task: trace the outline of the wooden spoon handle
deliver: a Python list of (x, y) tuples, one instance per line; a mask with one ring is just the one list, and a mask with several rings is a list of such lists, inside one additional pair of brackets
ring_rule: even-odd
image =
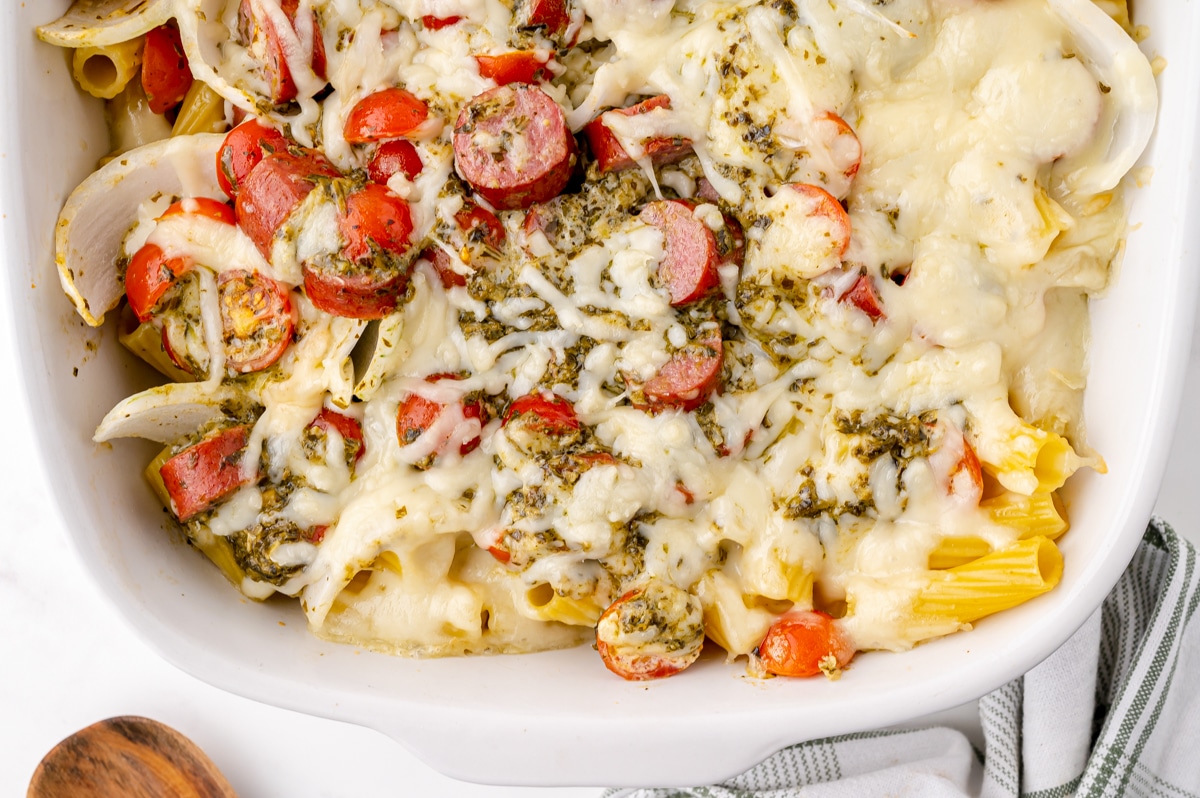
[(143, 717), (123, 716), (100, 721), (66, 738), (45, 756), (34, 773), (27, 794), (28, 798), (96, 798), (111, 796), (130, 798), (237, 798), (234, 790), (209, 758), (188, 738), (166, 725)]

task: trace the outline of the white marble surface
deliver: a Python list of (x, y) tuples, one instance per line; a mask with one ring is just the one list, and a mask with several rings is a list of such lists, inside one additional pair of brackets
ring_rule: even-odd
[[(460, 798), (510, 798), (514, 796), (598, 796), (600, 789), (545, 789), (484, 787), (450, 780), (431, 770), (392, 741), (373, 731), (266, 706), (221, 692), (163, 663), (130, 631), (89, 582), (50, 505), (50, 489), (32, 465), (32, 443), (21, 398), (10, 389), (0, 393), (0, 417), (6, 420), (7, 455), (0, 459), (0, 499), (8, 522), (0, 573), (0, 705), (0, 795), (21, 796), (38, 761), (62, 737), (104, 717), (139, 713), (168, 723), (200, 743), (242, 796), (362, 796), (415, 795)], [(1188, 462), (1200, 443), (1200, 345), (1200, 334), (1193, 342), (1183, 409), (1157, 510), (1193, 540), (1200, 540), (1200, 492), (1194, 488)], [(11, 385), (15, 371), (11, 341), (6, 334), (0, 344), (0, 375)], [(970, 726), (970, 707), (953, 714), (955, 725)]]

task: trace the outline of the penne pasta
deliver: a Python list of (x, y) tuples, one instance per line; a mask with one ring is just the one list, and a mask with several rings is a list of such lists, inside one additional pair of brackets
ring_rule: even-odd
[(131, 81), (124, 90), (106, 103), (106, 111), (109, 119), (110, 135), (113, 156), (171, 136), (171, 126), (164, 116), (152, 112), (140, 81)]
[(528, 590), (524, 596), (537, 618), (547, 621), (554, 621), (569, 625), (590, 627), (595, 626), (604, 609), (591, 597), (578, 599), (560, 595), (548, 584), (542, 583)]
[(112, 99), (126, 89), (134, 81), (141, 63), (141, 51), (143, 40), (140, 38), (112, 45), (81, 47), (73, 51), (72, 62), (73, 77), (82, 89), (93, 96), (102, 99)]
[(963, 623), (972, 623), (983, 617), (1014, 607), (1052, 589), (1061, 579), (1063, 563), (1061, 554), (1053, 542), (1040, 536), (1021, 541), (1006, 549), (990, 553), (971, 562), (933, 573), (927, 586), (918, 593), (913, 605), (913, 613), (918, 616), (933, 616)]
[(225, 111), (225, 100), (202, 81), (194, 81), (183, 101), (171, 131), (172, 136), (187, 135), (197, 133), (215, 133), (224, 131), (228, 126)]

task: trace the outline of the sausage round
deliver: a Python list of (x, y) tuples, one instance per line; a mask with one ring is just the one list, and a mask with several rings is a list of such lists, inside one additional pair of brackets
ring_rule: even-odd
[(575, 142), (560, 106), (542, 90), (532, 85), (515, 84), (498, 87), (476, 96), (464, 107), (457, 120), (453, 139), (455, 170), (481, 196), (498, 209), (519, 209), (556, 197), (565, 188), (577, 159)]

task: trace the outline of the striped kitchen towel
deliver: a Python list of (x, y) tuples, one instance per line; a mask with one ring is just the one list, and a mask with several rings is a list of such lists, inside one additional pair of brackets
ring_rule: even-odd
[(1134, 559), (1100, 610), (1061, 648), (1033, 670), (981, 699), (978, 703), (986, 750), (976, 751), (961, 732), (946, 728), (889, 730), (836, 737), (799, 744), (780, 751), (758, 765), (720, 785), (682, 789), (608, 790), (604, 798), (851, 798), (878, 796), (1017, 798), (1115, 797), (1200, 798), (1200, 621), (1190, 623), (1200, 600), (1200, 572), (1195, 549), (1158, 518), (1152, 520)]

